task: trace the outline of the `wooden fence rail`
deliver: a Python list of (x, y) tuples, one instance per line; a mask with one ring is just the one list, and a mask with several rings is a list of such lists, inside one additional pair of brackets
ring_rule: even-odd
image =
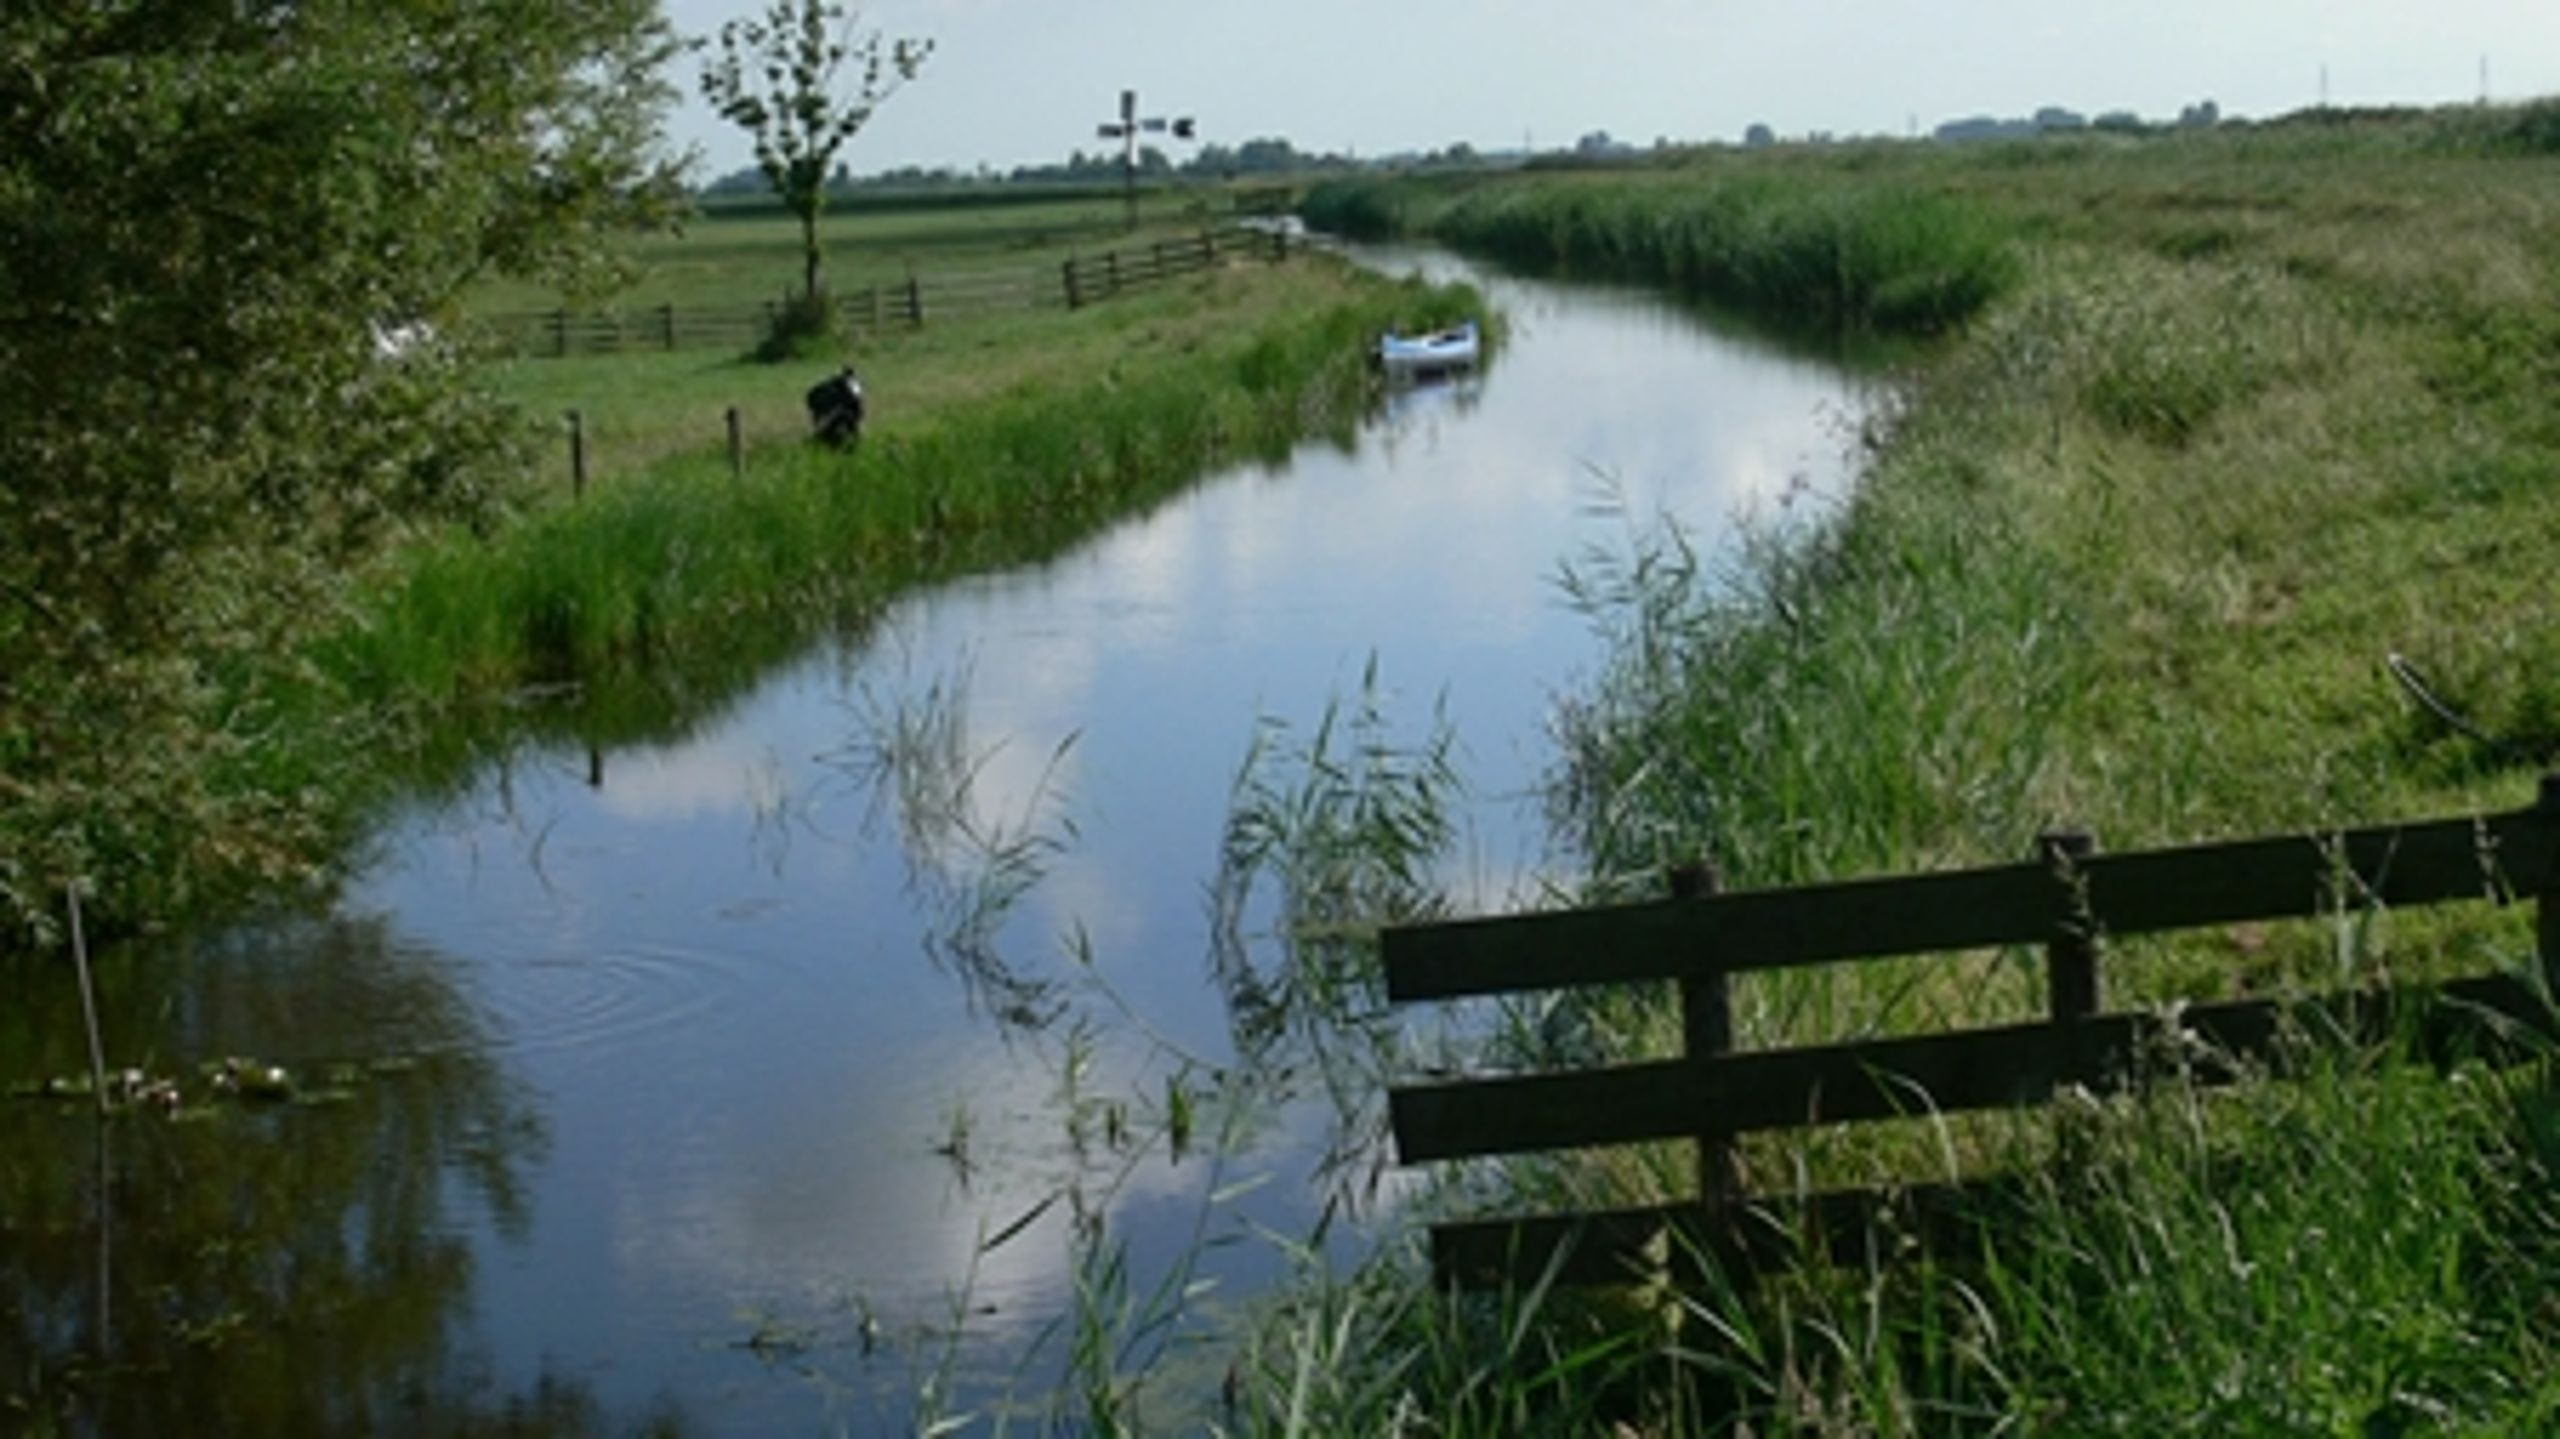
[[(2172, 1042), (2195, 1058), (2189, 1077), (2213, 1085), (2286, 1060), (2285, 1034), (2302, 1025), (2367, 1037), (2412, 1033), (2437, 1057), (2495, 1051), (2524, 1032), (2560, 1037), (2549, 996), (2560, 992), (2560, 775), (2551, 775), (2531, 808), (2494, 815), (2117, 854), (2074, 832), (2043, 836), (2033, 860), (2009, 866), (1751, 892), (1716, 893), (1711, 874), (1675, 875), (1673, 898), (1648, 904), (1390, 929), (1382, 943), (1389, 999), (1401, 1003), (1641, 981), (1677, 981), (1684, 1017), (1681, 1057), (1578, 1071), (1495, 1076), (1401, 1086), (1389, 1095), (1394, 1134), (1404, 1163), (1691, 1138), (1699, 1147), (1698, 1198), (1680, 1206), (1440, 1226), (1434, 1258), (1445, 1277), (1475, 1284), (1538, 1274), (1552, 1261), (1572, 1281), (1616, 1280), (1671, 1228), (1692, 1241), (1676, 1248), (1746, 1266), (1766, 1261), (1781, 1228), (1786, 1248), (1853, 1243), (1881, 1209), (1898, 1205), (1921, 1223), (1962, 1215), (1972, 1188), (1942, 1185), (1808, 1195), (1792, 1229), (1743, 1192), (1731, 1145), (1746, 1133), (2044, 1103), (2063, 1086), (2120, 1093)], [(2440, 984), (2182, 1006), (2166, 1013), (2104, 1011), (2100, 969), (2105, 938), (2479, 900), (2536, 903), (2539, 974), (2477, 976)], [(1732, 1051), (1729, 982), (1733, 975), (1826, 963), (2024, 945), (2044, 948), (2049, 1010), (2041, 1021), (1933, 1034), (1750, 1052)]]
[[(1240, 258), (1277, 263), (1311, 247), (1303, 237), (1294, 239), (1277, 229), (1233, 226), (1065, 260), (1056, 274), (1035, 270), (1003, 270), (906, 279), (838, 292), (839, 315), (855, 339), (969, 314), (1056, 307), (1078, 308)], [(555, 309), (502, 312), (485, 319), (503, 349), (525, 358), (551, 358), (632, 351), (751, 347), (771, 331), (784, 299), (720, 307), (657, 306), (594, 312)]]

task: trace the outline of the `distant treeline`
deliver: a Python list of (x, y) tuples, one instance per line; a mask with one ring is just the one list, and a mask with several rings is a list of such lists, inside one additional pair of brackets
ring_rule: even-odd
[[(2050, 104), (2026, 116), (1971, 115), (1939, 123), (1926, 138), (1942, 145), (2087, 133), (2141, 136), (2226, 127), (2273, 129), (2428, 121), (2458, 143), (2523, 144), (2539, 152), (2553, 148), (2548, 135), (2560, 134), (2560, 99), (2497, 107), (2311, 107), (2256, 122), (2227, 114), (2210, 98), (2183, 107), (2174, 118), (2148, 119), (2123, 109), (2089, 114)], [(1440, 149), (1360, 157), (1344, 153), (1301, 151), (1284, 138), (1260, 137), (1232, 147), (1211, 142), (1179, 165), (1156, 146), (1140, 149), (1136, 169), (1140, 182), (1252, 180), (1363, 174), (1529, 169), (1611, 169), (1643, 165), (1696, 150), (1721, 148), (1724, 142), (1659, 139), (1643, 149), (1596, 129), (1570, 145), (1541, 151), (1483, 150), (1461, 140)], [(839, 196), (861, 196), (866, 206), (1000, 205), (1115, 192), (1125, 182), (1119, 155), (1107, 150), (1071, 152), (1062, 163), (1017, 166), (1012, 169), (905, 166), (858, 178), (840, 164), (829, 189)], [(772, 192), (762, 172), (748, 166), (700, 186), (698, 195), (723, 210), (750, 204)], [(1790, 141), (1818, 145), (1899, 140), (1889, 136), (1782, 135), (1757, 122), (1739, 137), (1742, 147), (1756, 149)]]
[(2130, 133), (2169, 128), (2211, 128), (2222, 119), (2217, 102), (2210, 99), (2183, 108), (2174, 123), (2149, 122), (2130, 111), (2117, 110), (2099, 114), (2095, 119), (2061, 106), (2044, 106), (2027, 118), (2003, 118), (1981, 115), (1948, 121), (1936, 127), (1933, 137), (1942, 142), (1961, 142), (1988, 139), (2028, 137), (2052, 131), (2096, 130)]
[[(1056, 187), (1118, 185), (1124, 180), (1121, 157), (1116, 150), (1078, 151), (1058, 163), (1022, 165), (1005, 172), (983, 165), (974, 168), (905, 166), (858, 178), (840, 163), (829, 185), (832, 193), (869, 193), (884, 190), (912, 192), (997, 186)], [(1350, 155), (1301, 151), (1285, 138), (1261, 137), (1232, 146), (1212, 142), (1202, 146), (1192, 158), (1178, 164), (1157, 146), (1141, 147), (1135, 169), (1142, 180), (1184, 178), (1216, 180), (1356, 169), (1362, 163)], [(763, 172), (751, 166), (725, 174), (700, 188), (702, 196), (751, 195), (770, 191)], [(1430, 157), (1456, 164), (1475, 164), (1477, 152), (1462, 142)]]

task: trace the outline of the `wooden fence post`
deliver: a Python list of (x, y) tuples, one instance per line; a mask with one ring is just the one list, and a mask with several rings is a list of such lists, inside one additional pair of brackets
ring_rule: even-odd
[(2543, 831), (2542, 846), (2546, 864), (2540, 888), (2535, 897), (2537, 912), (2537, 939), (2543, 977), (2550, 996), (2560, 1000), (2560, 772), (2544, 774), (2540, 782), (2536, 812)]
[(1105, 258), (1108, 293), (1115, 296), (1119, 293), (1121, 286), (1118, 256), (1116, 251), (1106, 251)]
[(1212, 268), (1216, 262), (1215, 242), (1212, 232), (1205, 227), (1199, 232), (1198, 241), (1201, 268)]
[(582, 499), (588, 477), (587, 456), (583, 433), (582, 411), (571, 409), (565, 413), (569, 428), (572, 488), (573, 500)]
[(921, 328), (925, 322), (925, 311), (921, 295), (920, 283), (912, 271), (907, 278), (907, 307), (910, 326), (914, 328)]
[(745, 456), (741, 413), (736, 406), (727, 407), (725, 415), (729, 456), (734, 479), (743, 479)]
[(566, 357), (569, 352), (568, 347), (567, 311), (563, 308), (554, 310), (551, 317), (552, 323), (555, 357)]
[(661, 306), (664, 348), (671, 351), (677, 347), (677, 327), (675, 306), (671, 303)]
[(2057, 883), (2056, 924), (2047, 946), (2049, 1016), (2064, 1040), (2064, 1079), (2084, 1083), (2093, 1079), (2094, 1058), (2085, 1042), (2083, 1023), (2098, 1016), (2103, 1005), (2099, 973), (2097, 923), (2087, 892), (2086, 861), (2096, 853), (2095, 835), (2082, 830), (2055, 830), (2039, 835), (2037, 852)]
[[(1685, 1058), (1693, 1061), (1729, 1054), (1734, 1046), (1730, 978), (1720, 965), (1703, 974), (1693, 974), (1679, 982)], [(1710, 1216), (1721, 1216), (1738, 1207), (1745, 1191), (1731, 1132), (1704, 1121), (1696, 1132), (1698, 1200)], [(1698, 861), (1674, 869), (1669, 877), (1672, 896), (1678, 902), (1706, 898), (1721, 891), (1720, 875), (1710, 862)]]
[(1066, 302), (1070, 310), (1080, 309), (1081, 305), (1081, 297), (1079, 292), (1076, 262), (1072, 256), (1062, 263), (1062, 269)]

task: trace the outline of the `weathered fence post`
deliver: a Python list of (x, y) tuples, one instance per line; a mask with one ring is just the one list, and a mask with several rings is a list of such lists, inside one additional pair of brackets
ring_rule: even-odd
[(921, 295), (920, 283), (912, 271), (907, 278), (907, 305), (910, 327), (921, 328), (925, 322), (925, 311)]
[(588, 466), (583, 430), (583, 413), (575, 408), (565, 412), (569, 430), (572, 488), (573, 499), (582, 499), (588, 478)]
[(1209, 268), (1214, 266), (1216, 261), (1215, 242), (1212, 232), (1204, 227), (1198, 235), (1198, 244), (1201, 268)]
[(564, 307), (553, 311), (551, 318), (553, 333), (555, 356), (566, 357), (568, 353), (568, 313)]
[(2544, 981), (2550, 994), (2560, 998), (2560, 772), (2546, 774), (2541, 779), (2535, 812), (2543, 832), (2541, 844), (2545, 867), (2535, 899), (2537, 911), (2537, 941)]
[(2103, 1000), (2099, 975), (2097, 921), (2088, 895), (2086, 863), (2096, 852), (2096, 837), (2083, 830), (2054, 830), (2038, 836), (2037, 852), (2057, 884), (2055, 927), (2047, 945), (2049, 1014), (2063, 1041), (2063, 1079), (2085, 1083), (2096, 1077), (2083, 1023), (2099, 1015)]
[(664, 348), (671, 351), (677, 347), (677, 327), (675, 306), (671, 303), (661, 306)]
[[(1694, 1062), (1731, 1053), (1734, 1044), (1730, 977), (1718, 962), (1703, 973), (1693, 973), (1679, 981), (1685, 1058)], [(1731, 1131), (1703, 1121), (1695, 1136), (1699, 1200), (1713, 1223), (1738, 1206), (1743, 1196), (1742, 1178)], [(1721, 890), (1720, 874), (1710, 862), (1698, 861), (1675, 868), (1669, 876), (1673, 899), (1687, 901), (1708, 898)]]
[(1062, 263), (1062, 269), (1066, 302), (1070, 310), (1080, 309), (1082, 301), (1079, 291), (1076, 260), (1072, 256)]
[(1106, 251), (1104, 258), (1106, 268), (1107, 292), (1115, 296), (1119, 293), (1121, 286), (1119, 261), (1117, 251)]
[(743, 479), (745, 454), (741, 413), (736, 406), (727, 407), (725, 415), (729, 456), (734, 479)]

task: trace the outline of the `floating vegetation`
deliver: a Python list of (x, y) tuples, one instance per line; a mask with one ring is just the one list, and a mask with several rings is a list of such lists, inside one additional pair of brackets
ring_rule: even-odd
[[(406, 1056), (315, 1064), (299, 1072), (285, 1065), (252, 1057), (228, 1056), (201, 1063), (190, 1070), (155, 1071), (133, 1066), (109, 1072), (106, 1077), (106, 1109), (183, 1118), (198, 1118), (223, 1106), (255, 1107), (293, 1105), (312, 1107), (347, 1103), (368, 1081), (415, 1070), (418, 1061)], [(13, 1083), (6, 1092), (13, 1099), (92, 1103), (98, 1092), (97, 1082), (85, 1074), (69, 1074)]]

